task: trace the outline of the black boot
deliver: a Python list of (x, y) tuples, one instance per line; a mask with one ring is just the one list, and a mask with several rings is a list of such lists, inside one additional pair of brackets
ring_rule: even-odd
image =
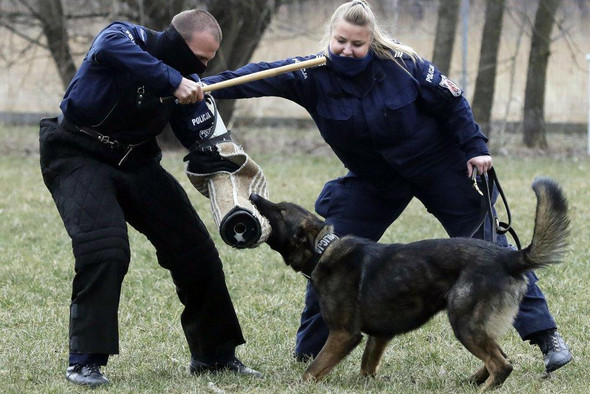
[(191, 374), (199, 374), (207, 372), (212, 372), (214, 373), (228, 371), (240, 375), (250, 376), (258, 378), (262, 377), (261, 373), (255, 370), (244, 365), (241, 361), (234, 357), (231, 361), (219, 363), (206, 363), (199, 361), (192, 357), (190, 364), (190, 370)]
[(564, 366), (572, 360), (572, 356), (567, 345), (561, 336), (554, 328), (550, 330), (542, 331), (531, 337), (530, 343), (538, 345), (543, 353), (546, 372), (552, 372)]
[(84, 385), (94, 387), (105, 385), (109, 383), (108, 379), (102, 374), (100, 370), (100, 366), (95, 364), (83, 365), (79, 364), (75, 364), (68, 367), (66, 373), (66, 379), (76, 384), (80, 385)]

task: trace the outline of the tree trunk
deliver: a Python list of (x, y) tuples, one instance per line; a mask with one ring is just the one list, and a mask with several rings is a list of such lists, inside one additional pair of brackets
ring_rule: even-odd
[[(252, 55), (281, 2), (277, 0), (216, 0), (207, 2), (207, 9), (217, 20), (222, 30), (223, 37), (220, 48), (213, 60), (209, 62), (205, 75), (212, 75), (228, 69), (235, 69), (247, 63)], [(162, 0), (144, 0), (144, 14), (145, 24), (154, 30), (163, 30), (168, 26), (173, 16), (184, 9), (182, 1), (162, 2)], [(168, 126), (157, 139), (167, 149), (181, 148), (180, 144)], [(221, 100), (217, 102), (219, 112), (227, 125), (231, 119), (235, 105), (235, 100)]]
[(460, 4), (460, 0), (441, 0), (439, 5), (436, 32), (432, 62), (445, 74), (449, 74), (453, 50)]
[[(185, 1), (181, 0), (142, 0), (143, 7), (139, 11), (143, 11), (143, 15), (138, 15), (136, 22), (157, 31), (162, 31), (166, 29), (175, 15), (191, 7), (184, 5)], [(130, 7), (139, 9), (135, 3), (136, 2), (126, 1)]]
[(546, 138), (544, 115), (544, 101), (547, 65), (550, 54), (551, 34), (554, 23), (554, 16), (558, 7), (560, 6), (562, 0), (540, 0), (538, 8), (535, 16), (527, 76), (523, 117), (523, 142), (528, 147), (534, 148), (536, 147), (544, 149), (548, 146)]
[(490, 136), (490, 121), (493, 104), (495, 82), (497, 67), (497, 59), (500, 39), (502, 28), (502, 22), (505, 5), (505, 0), (487, 0), (486, 5), (485, 21), (483, 29), (478, 70), (472, 106), (474, 117), (486, 133)]
[[(206, 75), (213, 75), (228, 69), (232, 70), (244, 65), (250, 60), (273, 16), (280, 5), (282, 0), (235, 0), (233, 1), (210, 1), (208, 11), (219, 21), (223, 34), (223, 40), (215, 58), (208, 65)], [(217, 104), (220, 113), (226, 124), (230, 122), (235, 106), (235, 100), (220, 100)]]
[(47, 0), (46, 4), (40, 6), (36, 11), (39, 21), (41, 22), (43, 31), (47, 41), (48, 47), (57, 67), (64, 89), (66, 89), (76, 72), (76, 68), (70, 51), (68, 34), (66, 22), (66, 18), (64, 14), (61, 0)]

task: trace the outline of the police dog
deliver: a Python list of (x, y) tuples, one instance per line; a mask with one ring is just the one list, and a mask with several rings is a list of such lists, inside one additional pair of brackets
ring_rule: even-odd
[(368, 337), (361, 364), (361, 374), (374, 377), (387, 344), (396, 335), (408, 332), (422, 326), (439, 311), (446, 309), (455, 336), (474, 355), (483, 361), (484, 366), (469, 378), (470, 383), (481, 385), (484, 391), (501, 385), (514, 369), (496, 341), (511, 325), (527, 287), (524, 272), (560, 262), (565, 251), (569, 224), (567, 202), (560, 187), (550, 178), (538, 178), (531, 185), (538, 199), (532, 242), (527, 248), (519, 251), (504, 248), (482, 240), (465, 238), (433, 239), (404, 244), (382, 244), (354, 236), (335, 237), (332, 227), (313, 214), (296, 204), (284, 202), (276, 204), (254, 194), (249, 197), (260, 213), (268, 219), (272, 230), (267, 242), (270, 247), (281, 254), (285, 262), (296, 271), (309, 275), (318, 294), (322, 316), (329, 329), (327, 342), (302, 376), (304, 380), (321, 380), (360, 343), (363, 331)]

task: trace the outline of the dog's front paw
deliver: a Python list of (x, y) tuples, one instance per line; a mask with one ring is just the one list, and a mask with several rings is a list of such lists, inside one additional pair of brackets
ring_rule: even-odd
[(317, 378), (315, 376), (308, 372), (305, 372), (302, 377), (302, 381), (307, 382), (316, 382), (317, 380)]
[(368, 370), (370, 369), (361, 369), (361, 375), (366, 378), (375, 378), (377, 371), (374, 369)]

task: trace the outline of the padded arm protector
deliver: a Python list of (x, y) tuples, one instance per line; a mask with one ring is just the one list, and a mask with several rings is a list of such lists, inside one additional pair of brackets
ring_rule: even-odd
[(261, 216), (249, 200), (250, 194), (255, 193), (267, 198), (268, 194), (266, 181), (262, 169), (244, 152), (242, 148), (232, 141), (219, 142), (215, 147), (221, 157), (240, 166), (234, 172), (220, 171), (205, 174), (191, 172), (187, 164), (186, 173), (194, 187), (202, 194), (210, 199), (214, 221), (219, 228), (222, 239), (228, 244), (237, 248), (256, 247), (267, 239), (271, 229), (267, 219)]

